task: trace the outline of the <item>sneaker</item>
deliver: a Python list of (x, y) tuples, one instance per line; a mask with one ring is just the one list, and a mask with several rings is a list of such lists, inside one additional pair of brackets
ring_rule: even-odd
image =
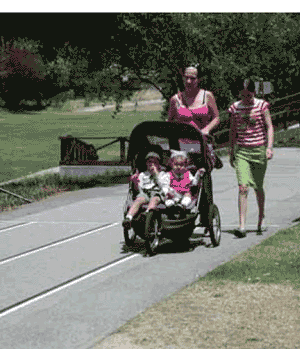
[(131, 221), (130, 219), (126, 217), (123, 221), (122, 224), (123, 228), (127, 230), (129, 230), (131, 227)]
[(256, 235), (262, 235), (263, 231), (266, 231), (268, 229), (265, 227), (259, 226), (257, 227), (257, 231)]
[(174, 200), (169, 199), (165, 201), (165, 205), (166, 207), (170, 207), (174, 205), (175, 205), (175, 204)]
[(241, 229), (239, 228), (235, 230), (235, 235), (240, 238), (242, 238), (246, 237), (246, 231), (245, 229)]

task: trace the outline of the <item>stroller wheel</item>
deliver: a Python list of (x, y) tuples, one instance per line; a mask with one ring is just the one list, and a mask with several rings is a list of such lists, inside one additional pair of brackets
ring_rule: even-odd
[(158, 246), (159, 244), (159, 238), (156, 237), (152, 240), (150, 248), (152, 252), (154, 252)]
[(221, 223), (220, 216), (218, 208), (215, 204), (210, 205), (209, 214), (209, 225), (206, 230), (208, 230), (210, 235), (211, 241), (214, 247), (219, 246), (221, 237)]
[(160, 221), (157, 212), (151, 211), (146, 214), (145, 234), (146, 242), (146, 248), (149, 255), (153, 255), (155, 252), (159, 244)]
[(125, 243), (128, 247), (133, 246), (136, 238), (136, 234), (133, 228), (132, 227), (128, 229), (126, 228), (124, 228), (124, 231), (123, 231)]

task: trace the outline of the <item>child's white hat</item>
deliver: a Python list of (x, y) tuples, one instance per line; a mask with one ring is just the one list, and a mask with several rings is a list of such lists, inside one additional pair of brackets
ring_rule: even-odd
[(146, 155), (145, 160), (146, 160), (151, 157), (154, 157), (159, 159), (160, 160), (161, 159), (158, 153), (154, 152), (150, 152)]
[(186, 152), (185, 151), (181, 151), (173, 150), (171, 148), (171, 159), (175, 157), (179, 156), (183, 157), (187, 159), (188, 157)]

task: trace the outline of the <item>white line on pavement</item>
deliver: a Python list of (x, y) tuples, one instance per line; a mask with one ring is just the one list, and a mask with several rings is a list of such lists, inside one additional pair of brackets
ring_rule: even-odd
[(46, 290), (46, 292), (20, 304), (8, 309), (0, 314), (0, 318), (12, 313), (25, 307), (42, 299), (52, 295), (62, 290), (72, 286), (90, 277), (94, 276), (103, 272), (117, 265), (135, 257), (139, 256), (139, 254), (133, 254), (107, 266), (100, 269), (92, 272), (67, 283), (61, 286), (59, 286), (47, 292)]
[[(8, 258), (2, 261), (0, 261), (0, 265), (2, 265), (13, 261), (30, 255), (35, 253), (40, 252), (45, 250), (62, 244), (89, 235), (94, 233), (117, 225), (121, 223), (117, 222), (100, 228), (97, 228), (82, 234), (78, 234), (75, 236), (68, 238), (63, 239), (60, 241), (48, 244), (47, 245), (40, 248), (37, 248), (27, 252), (25, 252), (16, 256), (11, 257), (13, 258)], [(37, 222), (32, 222), (35, 223)]]
[[(6, 231), (17, 228), (26, 226), (27, 225), (34, 224), (37, 222), (26, 222), (28, 223), (23, 223), (17, 224), (13, 226), (6, 228), (1, 229), (0, 227), (0, 234), (5, 231)], [(3, 222), (2, 220), (0, 223)]]

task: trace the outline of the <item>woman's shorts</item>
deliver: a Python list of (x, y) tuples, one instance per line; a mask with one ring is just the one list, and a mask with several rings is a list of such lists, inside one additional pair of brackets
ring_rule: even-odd
[(235, 156), (235, 166), (238, 184), (253, 188), (256, 190), (263, 190), (263, 185), (264, 179), (267, 167), (266, 148), (265, 146), (251, 147), (240, 147), (240, 146), (236, 149)]

